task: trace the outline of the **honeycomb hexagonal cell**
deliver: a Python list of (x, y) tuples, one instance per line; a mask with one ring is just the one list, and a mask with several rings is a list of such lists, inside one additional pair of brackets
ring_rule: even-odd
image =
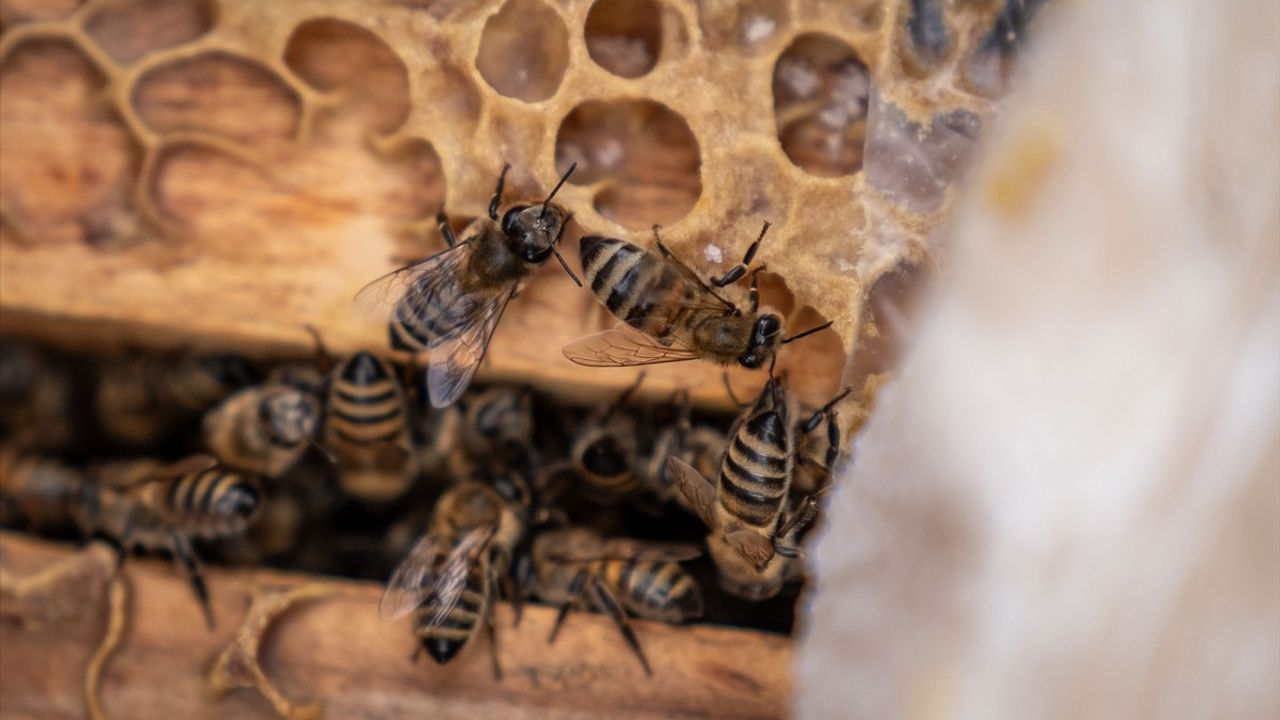
[(781, 146), (791, 161), (811, 174), (822, 176), (835, 176), (851, 174), (861, 168), (865, 140), (870, 78), (869, 72), (850, 46), (837, 38), (819, 33), (807, 33), (796, 38), (779, 57), (774, 67), (773, 85), (774, 109)]
[[(573, 161), (579, 168), (560, 196), (584, 232), (615, 233), (646, 244), (652, 224), (665, 225), (664, 239), (701, 272), (724, 272), (767, 219), (776, 225), (762, 253), (790, 310), (834, 320), (846, 354), (859, 335), (865, 292), (886, 267), (929, 254), (928, 231), (941, 219), (994, 96), (1003, 90), (1010, 55), (1037, 3), (950, 3), (939, 0), (741, 0), (403, 0), (374, 4), (351, 0), (262, 3), (251, 0), (90, 0), (85, 3), (0, 0), (0, 48), (5, 96), (0, 118), (5, 157), (0, 203), (6, 241), (33, 226), (45, 238), (100, 239), (151, 228), (142, 238), (177, 247), (198, 274), (241, 253), (287, 266), (293, 237), (306, 280), (275, 278), (291, 295), (270, 321), (296, 334), (296, 310), (320, 299), (337, 344), (375, 342), (381, 335), (349, 318), (349, 295), (364, 281), (394, 267), (391, 258), (421, 256), (441, 245), (433, 214), (446, 204), (452, 220), (483, 215), (499, 167), (509, 161), (511, 197), (542, 194)], [(48, 99), (35, 99), (21, 86), (41, 43), (53, 43), (64, 57), (44, 70), (66, 82)], [(77, 160), (33, 152), (43, 121), (98, 142), (74, 145)], [(517, 365), (564, 378), (574, 371), (553, 354)], [(84, 178), (85, 193), (54, 193), (71, 177)], [(517, 303), (508, 322), (538, 328)]]
[(84, 33), (114, 61), (121, 64), (129, 64), (150, 52), (183, 44), (199, 38), (211, 30), (216, 19), (213, 2), (193, 0), (132, 0), (97, 6), (84, 23)]
[[(685, 119), (665, 105), (647, 100), (594, 101), (579, 104), (565, 117), (558, 130), (556, 141), (556, 165), (562, 172), (572, 162), (578, 163), (578, 170), (569, 181), (576, 185), (600, 184), (593, 198), (594, 208), (604, 217), (631, 229), (643, 229), (655, 224), (669, 224), (686, 215), (695, 205), (701, 192), (700, 153), (697, 139)], [(642, 149), (661, 147), (662, 153), (647, 153)]]
[(560, 15), (542, 0), (507, 0), (500, 10), (485, 22), (474, 64), (488, 85), (502, 95), (529, 102), (546, 100), (556, 93), (569, 63), (568, 30)]
[(657, 63), (662, 51), (663, 30), (661, 8), (657, 0), (596, 0), (588, 13), (584, 30), (585, 41), (588, 53), (595, 62), (613, 74), (626, 78), (639, 78), (652, 70)]

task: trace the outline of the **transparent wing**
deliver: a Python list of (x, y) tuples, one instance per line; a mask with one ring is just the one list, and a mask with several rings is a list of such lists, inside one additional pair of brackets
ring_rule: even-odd
[(671, 345), (666, 345), (622, 322), (614, 328), (580, 338), (565, 346), (562, 351), (566, 358), (580, 365), (595, 367), (625, 367), (685, 361), (698, 358), (699, 354), (691, 347), (678, 338), (671, 338)]
[(485, 354), (494, 332), (510, 300), (515, 294), (514, 286), (511, 291), (476, 305), (470, 316), (456, 333), (430, 348), (427, 382), (431, 403), (434, 407), (441, 408), (451, 405), (467, 388)]
[(375, 314), (379, 307), (386, 305), (397, 305), (404, 300), (418, 307), (438, 296), (447, 297), (462, 293), (458, 285), (459, 272), (470, 255), (470, 242), (464, 242), (446, 249), (420, 262), (406, 266), (386, 274), (365, 285), (354, 297), (353, 302), (356, 307), (367, 314)]
[(614, 538), (597, 547), (589, 548), (570, 548), (551, 556), (555, 561), (563, 563), (579, 563), (600, 560), (633, 560), (657, 562), (676, 562), (694, 559), (702, 555), (700, 546), (690, 544), (650, 542), (624, 538)]
[(715, 505), (716, 501), (716, 491), (709, 481), (691, 466), (675, 456), (669, 456), (666, 461), (668, 471), (675, 478), (677, 489), (695, 510), (704, 523), (710, 528), (716, 527)]
[(442, 538), (429, 532), (422, 536), (396, 568), (388, 582), (380, 601), (379, 614), (384, 621), (393, 621), (410, 613), (425, 601), (433, 592), (443, 545)]
[(725, 534), (725, 540), (737, 553), (750, 562), (758, 569), (763, 569), (774, 556), (775, 549), (771, 540), (755, 531), (746, 528)]
[(495, 530), (494, 526), (490, 525), (474, 529), (464, 536), (450, 553), (432, 590), (433, 599), (432, 606), (433, 612), (423, 628), (435, 628), (445, 621), (462, 596), (469, 575), (480, 554), (487, 546)]

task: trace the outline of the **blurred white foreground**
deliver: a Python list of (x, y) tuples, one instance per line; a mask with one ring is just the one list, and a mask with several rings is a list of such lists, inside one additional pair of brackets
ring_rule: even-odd
[(1069, 718), (1280, 717), (1280, 5), (1272, 0), (1062, 0), (1043, 16), (1042, 51), (1031, 57), (947, 237), (953, 252), (913, 352), (857, 443), (828, 509), (814, 552), (818, 574), (798, 667), (797, 709), (804, 718), (869, 717)]

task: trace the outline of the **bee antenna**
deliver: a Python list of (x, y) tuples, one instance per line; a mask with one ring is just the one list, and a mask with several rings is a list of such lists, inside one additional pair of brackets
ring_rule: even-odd
[(538, 217), (541, 218), (545, 216), (549, 202), (551, 201), (576, 168), (577, 164), (575, 160), (569, 167), (561, 177), (542, 204), (542, 209)]
[(583, 287), (582, 282), (570, 268), (560, 253), (553, 246), (552, 252), (565, 271), (578, 287)]
[(786, 338), (781, 341), (781, 344), (786, 344), (803, 338), (826, 329), (833, 325), (833, 321), (829, 321), (821, 325), (809, 329), (796, 335)]

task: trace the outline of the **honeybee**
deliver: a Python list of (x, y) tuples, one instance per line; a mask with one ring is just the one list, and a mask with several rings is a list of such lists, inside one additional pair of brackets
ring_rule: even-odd
[[(654, 231), (657, 255), (624, 240), (588, 235), (579, 241), (583, 272), (595, 295), (613, 315), (623, 321), (617, 327), (575, 340), (564, 348), (563, 353), (572, 362), (588, 366), (631, 366), (681, 361), (701, 358), (723, 365), (737, 364), (753, 370), (772, 362), (779, 347), (830, 327), (830, 322), (784, 338), (782, 316), (771, 310), (760, 311), (758, 278), (765, 265), (748, 270), (770, 225), (766, 222), (740, 263), (721, 276), (705, 280), (670, 251)], [(749, 275), (750, 283), (745, 307), (725, 297), (720, 291)]]
[(319, 400), (315, 395), (286, 384), (270, 382), (235, 392), (203, 417), (203, 434), (206, 446), (225, 466), (271, 478), (279, 477), (291, 468), (306, 451), (313, 438), (320, 416)]
[(482, 621), (487, 627), (492, 645), (494, 677), (502, 678), (493, 619), (494, 601), (500, 579), (507, 576), (515, 550), (526, 530), (532, 499), (523, 479), (513, 474), (496, 477), (490, 485), (476, 480), (466, 480), (443, 493), (435, 508), (427, 531), (393, 572), (381, 599), (379, 611), (384, 621), (393, 621), (416, 610), (415, 632), (423, 648), (439, 664), (447, 663), (471, 640)]
[(235, 390), (249, 383), (249, 368), (242, 358), (225, 354), (212, 354), (198, 357), (189, 355), (131, 357), (108, 363), (101, 370), (95, 396), (95, 408), (101, 429), (115, 440), (135, 446), (154, 445), (173, 433), (175, 426), (197, 417)]
[(608, 502), (613, 502), (631, 497), (642, 488), (642, 479), (636, 469), (638, 462), (637, 426), (634, 417), (626, 412), (625, 406), (643, 380), (644, 374), (640, 373), (635, 382), (625, 390), (613, 403), (595, 410), (582, 423), (572, 445), (571, 456), (575, 469), (595, 499)]
[[(841, 441), (838, 412), (833, 408), (852, 392), (852, 387), (846, 387), (836, 396), (797, 427), (796, 438), (796, 459), (791, 490), (793, 495), (809, 495), (827, 486), (831, 470), (839, 456)], [(818, 433), (819, 427), (825, 427), (825, 432)]]
[(674, 421), (658, 433), (649, 452), (642, 465), (642, 478), (647, 489), (661, 501), (674, 500), (690, 512), (695, 511), (677, 490), (675, 478), (667, 468), (666, 461), (667, 456), (676, 456), (705, 476), (714, 475), (718, 470), (720, 459), (727, 445), (727, 440), (723, 432), (709, 425), (692, 423), (690, 415), (691, 407), (687, 391), (680, 391), (675, 402), (676, 416)]
[(574, 283), (582, 284), (556, 249), (572, 215), (551, 201), (577, 166), (571, 165), (542, 202), (519, 202), (503, 208), (502, 194), (509, 165), (503, 167), (488, 208), (488, 217), (477, 220), (463, 232), (464, 239), (457, 241), (442, 210), (438, 215), (439, 229), (449, 248), (423, 261), (395, 271), (370, 283), (356, 295), (356, 303), (378, 303), (396, 297), (388, 334), (393, 349), (428, 353), (427, 383), (431, 404), (439, 408), (452, 404), (468, 386), (483, 357), (504, 309), (533, 271), (554, 255)]
[(66, 448), (74, 439), (76, 427), (73, 400), (75, 389), (68, 367), (58, 359), (27, 344), (10, 340), (0, 341), (0, 435), (4, 435), (7, 444), (28, 449), (53, 450)]
[(168, 465), (155, 460), (127, 460), (102, 463), (81, 471), (54, 459), (21, 453), (12, 448), (0, 449), (0, 500), (16, 509), (21, 518), (38, 529), (77, 527), (82, 534), (108, 540), (122, 552), (137, 549), (170, 552), (186, 573), (211, 629), (215, 625), (201, 568), (191, 541), (229, 538), (243, 533), (256, 516), (262, 503), (261, 488), (255, 480), (220, 467), (212, 457), (199, 454)]
[(788, 500), (794, 461), (794, 432), (786, 393), (780, 381), (771, 377), (750, 409), (736, 421), (730, 433), (731, 440), (721, 462), (715, 487), (700, 473), (678, 457), (668, 457), (667, 464), (680, 492), (711, 531), (707, 539), (709, 553), (716, 567), (724, 590), (753, 601), (774, 596), (795, 572), (788, 560), (798, 559), (802, 553), (793, 539), (813, 518), (817, 508), (816, 498), (807, 498), (788, 511)]
[[(534, 442), (533, 395), (528, 387), (495, 385), (465, 398), (465, 411), (461, 431), (462, 449), (469, 458), (495, 460), (500, 464), (514, 464), (518, 467), (530, 463)], [(468, 477), (467, 465), (453, 469), (456, 477)]]
[(383, 502), (399, 496), (409, 487), (416, 473), (413, 461), (408, 402), (403, 386), (390, 364), (366, 352), (359, 352), (340, 361), (333, 371), (329, 385), (323, 425), (323, 446), (335, 463), (340, 484), (347, 493), (368, 502)]
[(619, 538), (605, 540), (594, 531), (582, 527), (548, 531), (537, 536), (533, 541), (532, 555), (536, 576), (533, 590), (543, 601), (559, 604), (559, 611), (550, 636), (553, 641), (570, 609), (580, 604), (610, 614), (648, 675), (653, 673), (627, 617), (628, 613), (646, 619), (670, 623), (680, 623), (700, 617), (703, 611), (702, 596), (696, 582), (677, 562), (698, 557), (702, 552), (695, 546), (651, 543)]

